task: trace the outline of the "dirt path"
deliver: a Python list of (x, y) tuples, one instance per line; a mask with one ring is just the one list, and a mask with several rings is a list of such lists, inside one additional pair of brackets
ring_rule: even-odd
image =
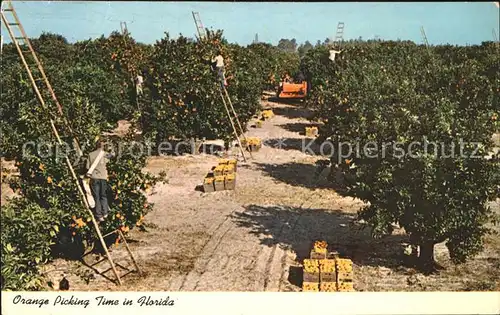
[[(494, 238), (483, 255), (464, 266), (451, 269), (437, 276), (417, 277), (412, 270), (401, 267), (398, 255), (399, 245), (405, 238), (398, 233), (379, 240), (372, 239), (368, 230), (359, 230), (351, 225), (355, 214), (363, 204), (351, 198), (339, 195), (327, 181), (324, 172), (317, 176), (315, 163), (320, 157), (309, 155), (301, 151), (304, 140), (309, 141), (301, 133), (309, 123), (304, 117), (309, 113), (298, 106), (264, 101), (264, 107), (272, 107), (276, 116), (263, 124), (263, 128), (251, 128), (247, 135), (260, 137), (264, 142), (262, 149), (253, 154), (253, 159), (238, 165), (236, 190), (204, 194), (195, 190), (208, 170), (217, 163), (217, 158), (209, 155), (151, 158), (146, 169), (151, 172), (167, 171), (169, 183), (156, 186), (149, 199), (156, 204), (154, 211), (145, 217), (150, 227), (148, 232), (131, 231), (129, 243), (144, 273), (143, 277), (132, 274), (124, 278), (124, 285), (120, 288), (97, 274), (91, 279), (82, 274), (85, 269), (80, 263), (57, 260), (48, 266), (48, 276), (57, 280), (62, 272), (68, 273), (73, 290), (196, 291), (301, 291), (301, 262), (308, 254), (313, 241), (323, 239), (344, 256), (352, 259), (355, 266), (355, 289), (362, 291), (463, 290), (469, 281), (500, 280), (499, 263), (500, 242)], [(123, 247), (118, 247), (111, 253), (118, 263), (125, 266), (131, 266)], [(444, 251), (438, 248), (438, 259), (446, 264), (447, 259)], [(105, 262), (96, 267), (101, 271), (108, 268)]]

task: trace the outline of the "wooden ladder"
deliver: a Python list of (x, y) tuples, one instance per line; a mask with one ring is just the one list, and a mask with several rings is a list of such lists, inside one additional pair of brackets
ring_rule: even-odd
[[(235, 126), (233, 119), (233, 115), (237, 123), (240, 131), (246, 143), (248, 143), (247, 139), (244, 133), (244, 129), (243, 129), (237, 114), (235, 110), (228, 92), (225, 87), (224, 82), (222, 78), (218, 78), (218, 85), (219, 83), (221, 88), (220, 95), (222, 100), (225, 108), (233, 130), (235, 136), (238, 142), (239, 147), (242, 155), (245, 162), (247, 161), (244, 151), (245, 150), (242, 145), (240, 139), (238, 135), (238, 131)], [(203, 26), (199, 12), (192, 11), (192, 13), (198, 33), (200, 42), (201, 42), (201, 39), (206, 38), (206, 32)], [(251, 152), (249, 152), (252, 159), (253, 157)], [(228, 103), (230, 107), (229, 110)]]
[(340, 46), (343, 40), (344, 28), (345, 25), (344, 22), (338, 22), (336, 33), (333, 44), (334, 47), (340, 48)]
[[(7, 8), (1, 8), (1, 19), (5, 26), (30, 79), (31, 83), (37, 99), (43, 109), (49, 114), (49, 118), (52, 131), (58, 143), (63, 146), (55, 121), (57, 118), (61, 118), (71, 134), (77, 149), (79, 156), (83, 155), (77, 140), (67, 120), (64, 115), (61, 104), (58, 101), (53, 89), (33, 48), (14, 8), (11, 1), (5, 1), (7, 4)], [(84, 191), (79, 181), (79, 179), (67, 154), (65, 154), (65, 161), (74, 181), (76, 182), (81, 201), (89, 213), (93, 224), (111, 267), (116, 277), (117, 284), (121, 285), (122, 281), (107, 247), (97, 222), (90, 207)], [(114, 231), (109, 234), (118, 232), (121, 238), (124, 240), (127, 250), (139, 273), (141, 273), (136, 261), (129, 248), (121, 231)], [(57, 116), (52, 112), (46, 101), (47, 91), (57, 108)], [(34, 78), (34, 72), (40, 75), (40, 78)], [(12, 16), (9, 21), (8, 14)], [(19, 35), (14, 32), (17, 31)]]

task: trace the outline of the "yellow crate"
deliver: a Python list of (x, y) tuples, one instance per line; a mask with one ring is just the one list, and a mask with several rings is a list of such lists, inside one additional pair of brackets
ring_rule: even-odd
[(320, 271), (321, 272), (333, 273), (336, 271), (335, 266), (335, 260), (331, 259), (322, 259), (319, 261)]
[(259, 120), (255, 122), (256, 129), (257, 128), (262, 128), (263, 124), (263, 121), (261, 120)]
[(327, 253), (327, 249), (328, 245), (326, 241), (316, 241), (313, 246), (314, 247), (314, 251), (320, 253)]
[(272, 110), (266, 110), (262, 112), (262, 116), (267, 119), (270, 118), (271, 118), (275, 115), (274, 114)]
[(224, 174), (224, 165), (219, 165), (214, 168), (213, 172), (216, 177), (219, 176), (225, 175)]
[(353, 292), (355, 291), (353, 286), (353, 282), (338, 282), (337, 285), (337, 290), (340, 292)]
[(223, 175), (233, 174), (234, 172), (234, 165), (232, 165), (226, 164), (228, 165), (224, 165), (223, 171)]
[(204, 178), (203, 185), (204, 192), (213, 192), (215, 191), (214, 182), (214, 177), (207, 175), (208, 176)]
[(323, 292), (336, 292), (337, 290), (337, 283), (335, 282), (324, 282), (320, 283), (320, 291)]
[(237, 165), (237, 160), (235, 159), (229, 159), (228, 161), (228, 165), (232, 165), (234, 166), (234, 170), (236, 171)]
[(236, 174), (232, 173), (234, 174), (229, 174), (225, 176), (225, 183), (224, 181), (225, 189), (228, 190), (234, 190), (235, 188)]
[(305, 272), (316, 273), (317, 273), (321, 270), (319, 268), (319, 264), (318, 260), (312, 259), (304, 259), (304, 264), (303, 262), (304, 270)]
[(225, 190), (225, 176), (215, 176), (214, 183), (215, 191), (220, 191)]
[(319, 292), (319, 283), (317, 283), (303, 282), (302, 288), (304, 292)]
[(218, 163), (220, 165), (227, 165), (229, 163), (229, 159), (220, 159)]
[(352, 273), (353, 269), (353, 265), (352, 260), (348, 259), (342, 259), (338, 258), (340, 259), (336, 259), (336, 268), (338, 273)]

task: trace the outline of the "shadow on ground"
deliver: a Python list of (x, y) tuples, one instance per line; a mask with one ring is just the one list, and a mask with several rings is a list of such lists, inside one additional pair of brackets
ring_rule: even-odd
[(306, 154), (313, 155), (321, 155), (325, 157), (325, 158), (330, 155), (334, 152), (333, 147), (327, 142), (323, 142), (321, 145), (320, 142), (313, 138), (292, 138), (284, 137), (282, 138), (272, 138), (263, 140), (263, 145), (269, 147), (288, 151), (289, 150), (295, 150), (300, 151)]
[[(304, 119), (308, 119), (313, 117), (314, 113), (312, 110), (295, 105), (293, 106), (283, 107), (279, 107), (273, 108), (274, 115), (278, 115), (286, 117), (290, 119), (298, 119), (302, 118)], [(280, 100), (279, 103), (285, 103)], [(291, 101), (290, 102), (290, 104), (294, 104)]]
[[(298, 263), (302, 263), (304, 259), (309, 258), (312, 245), (317, 240), (325, 240), (329, 245), (329, 251), (336, 250), (342, 257), (351, 259), (356, 265), (373, 266), (381, 266), (389, 268), (399, 268), (402, 264), (400, 257), (400, 244), (408, 239), (403, 235), (393, 235), (378, 239), (372, 239), (369, 228), (363, 229), (354, 224), (355, 214), (349, 214), (339, 210), (311, 209), (303, 209), (295, 207), (273, 206), (266, 207), (255, 205), (248, 205), (245, 212), (233, 214), (232, 218), (238, 226), (251, 229), (250, 233), (259, 237), (262, 245), (267, 246), (279, 245), (296, 253)], [(302, 277), (298, 268), (291, 269), (289, 279), (292, 284), (300, 286)]]
[(319, 177), (324, 168), (318, 166), (314, 164), (300, 163), (273, 164), (255, 163), (254, 165), (260, 170), (266, 173), (277, 181), (285, 183), (289, 185), (307, 188), (309, 189), (328, 188), (334, 189), (338, 188), (336, 185), (325, 178)]
[(316, 123), (290, 123), (286, 124), (283, 124), (278, 126), (284, 129), (292, 132), (296, 132), (300, 134), (301, 135), (305, 135), (305, 128), (308, 127), (317, 127), (320, 125)]

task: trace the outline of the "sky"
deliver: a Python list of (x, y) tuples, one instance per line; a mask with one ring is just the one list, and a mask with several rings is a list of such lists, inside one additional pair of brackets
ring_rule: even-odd
[[(423, 41), (420, 29), (423, 25), (429, 44), (471, 45), (494, 40), (494, 31), (499, 37), (499, 9), (495, 2), (317, 2), (310, 3), (258, 2), (190, 2), (106, 1), (13, 1), (13, 5), (29, 37), (37, 37), (44, 31), (63, 35), (71, 42), (108, 35), (115, 30), (120, 30), (120, 22), (126, 22), (128, 30), (136, 40), (145, 43), (153, 43), (164, 36), (164, 32), (168, 32), (174, 38), (181, 34), (188, 37), (194, 37), (196, 30), (191, 11), (198, 11), (205, 27), (215, 30), (222, 29), (227, 40), (242, 45), (250, 44), (258, 33), (258, 41), (276, 44), (282, 38), (295, 38), (299, 44), (307, 40), (314, 44), (319, 40), (324, 41), (327, 37), (334, 38), (338, 22), (345, 22), (344, 39), (372, 39), (376, 37), (385, 40), (411, 40), (418, 43)], [(5, 42), (10, 42), (7, 32), (2, 22), (2, 34)]]

